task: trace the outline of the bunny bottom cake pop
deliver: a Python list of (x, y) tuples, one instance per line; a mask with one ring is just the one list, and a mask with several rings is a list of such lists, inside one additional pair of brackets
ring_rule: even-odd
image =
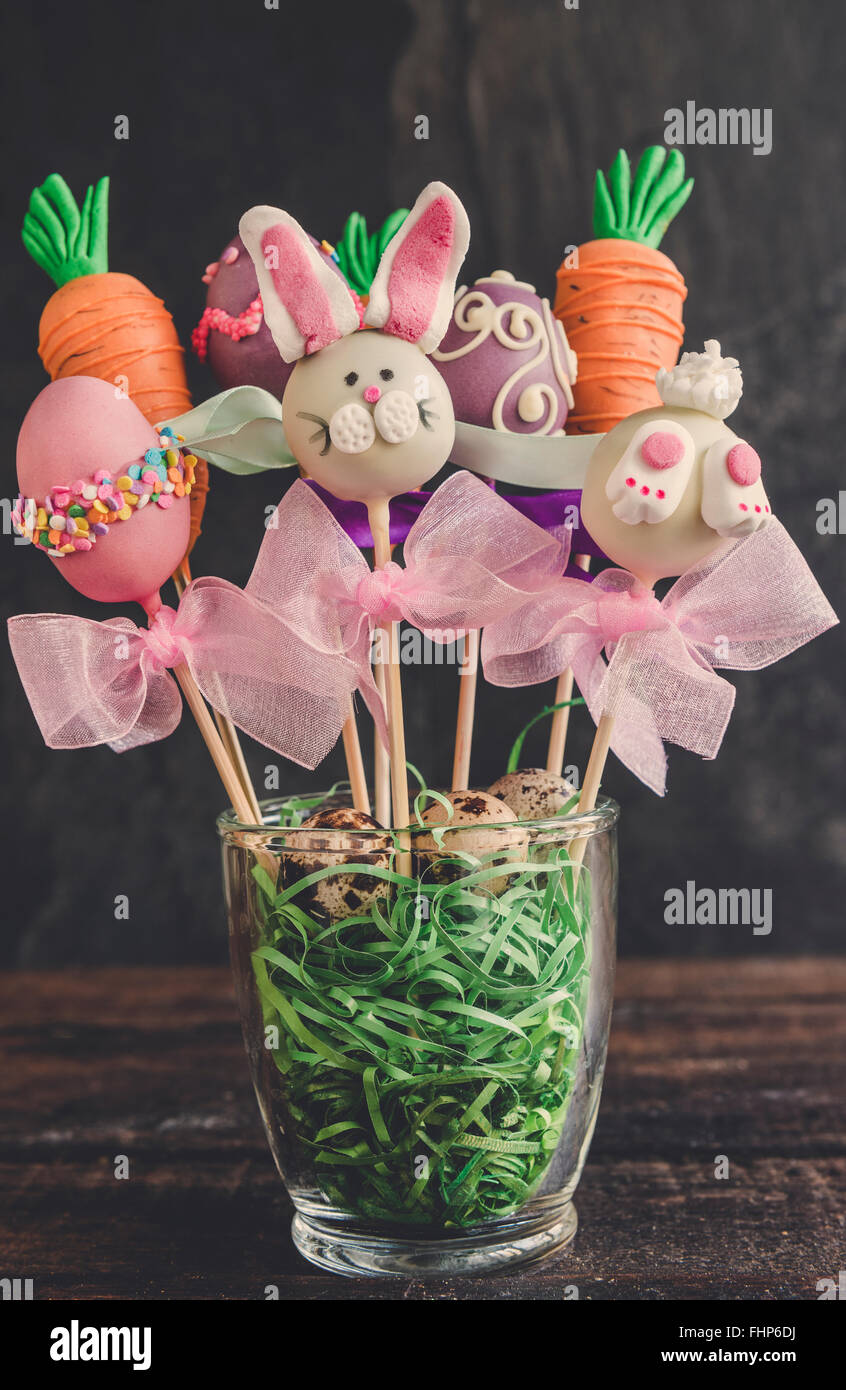
[(719, 342), (709, 339), (702, 354), (686, 353), (674, 370), (659, 372), (656, 381), (664, 404), (630, 416), (600, 440), (589, 464), (582, 496), (581, 516), (592, 538), (614, 562), (651, 587), (660, 579), (681, 575), (726, 542), (748, 534), (769, 522), (772, 512), (760, 479), (761, 465), (757, 453), (724, 423), (741, 398), (742, 380), (737, 360), (721, 356)]

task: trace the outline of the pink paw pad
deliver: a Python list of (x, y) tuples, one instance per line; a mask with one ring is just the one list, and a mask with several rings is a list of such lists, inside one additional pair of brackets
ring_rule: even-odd
[(655, 469), (660, 470), (671, 468), (677, 465), (684, 456), (684, 444), (679, 436), (668, 431), (656, 431), (648, 436), (641, 446), (641, 454), (647, 465)]
[(733, 481), (741, 487), (749, 487), (758, 481), (761, 475), (761, 461), (759, 455), (751, 445), (742, 442), (735, 445), (729, 452), (726, 459), (728, 471)]
[(627, 487), (632, 488), (636, 486), (636, 481), (634, 477), (630, 477), (625, 480)]

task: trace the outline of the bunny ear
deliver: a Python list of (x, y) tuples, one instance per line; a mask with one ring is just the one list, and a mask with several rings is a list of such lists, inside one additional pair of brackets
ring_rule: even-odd
[(470, 229), (466, 212), (456, 195), (445, 184), (433, 182), (423, 190), (408, 217), (385, 249), (371, 287), (365, 324), (418, 345), (425, 354), (433, 351), (444, 337), (452, 314), (456, 279), (469, 245)]
[(257, 206), (246, 212), (240, 220), (239, 232), (256, 268), (265, 320), (283, 361), (289, 363), (316, 352), (359, 328), (359, 318), (352, 297), (343, 280), (329, 268), (301, 226), (287, 212), (268, 206)]

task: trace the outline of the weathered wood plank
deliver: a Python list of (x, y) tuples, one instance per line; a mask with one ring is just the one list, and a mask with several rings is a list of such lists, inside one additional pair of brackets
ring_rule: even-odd
[[(8, 975), (0, 980), (3, 1062), (0, 1068), (0, 1183), (7, 1197), (0, 1223), (4, 1271), (35, 1279), (37, 1298), (260, 1299), (273, 1284), (283, 1299), (561, 1299), (568, 1284), (590, 1299), (813, 1299), (818, 1279), (835, 1274), (841, 1265), (846, 1156), (843, 1128), (846, 961), (623, 961), (605, 1092), (596, 1138), (578, 1198), (581, 1228), (573, 1247), (556, 1261), (519, 1277), (422, 1283), (338, 1281), (310, 1270), (294, 1251), (287, 1233), (291, 1209), (271, 1162), (250, 1090), (229, 977), (224, 970), (128, 970)], [(114, 1158), (122, 1152), (130, 1158), (131, 1179), (115, 1180)], [(715, 1179), (714, 1160), (723, 1153), (730, 1163), (729, 1180)]]

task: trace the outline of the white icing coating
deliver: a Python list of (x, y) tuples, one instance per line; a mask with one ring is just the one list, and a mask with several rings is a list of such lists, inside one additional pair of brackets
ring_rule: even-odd
[[(695, 455), (694, 441), (687, 429), (672, 419), (658, 419), (645, 423), (636, 431), (607, 480), (605, 491), (615, 516), (628, 525), (633, 526), (643, 522), (652, 525), (665, 521), (676, 511), (690, 481)], [(647, 439), (655, 433), (672, 434), (680, 441), (683, 451), (681, 459), (674, 466), (657, 469), (645, 460), (642, 447)]]
[(706, 453), (703, 471), (702, 517), (706, 524), (724, 538), (738, 538), (752, 533), (767, 523), (771, 517), (771, 507), (760, 477), (748, 485), (739, 484), (731, 476), (728, 465), (728, 455), (740, 442), (735, 435), (727, 433), (713, 444)]
[(701, 411), (719, 420), (725, 419), (735, 410), (742, 396), (742, 375), (737, 358), (722, 358), (719, 340), (706, 340), (704, 353), (685, 352), (676, 366), (670, 370), (661, 368), (656, 375), (656, 386), (664, 404)]
[[(298, 362), (286, 386), (282, 404), (282, 422), (289, 449), (307, 474), (340, 499), (368, 502), (389, 498), (419, 488), (434, 476), (450, 456), (456, 434), (451, 397), (437, 367), (426, 359), (417, 346), (399, 338), (374, 331), (356, 332)], [(383, 380), (385, 371), (391, 371), (391, 389), (406, 397), (405, 414), (412, 405), (421, 425), (400, 443), (391, 442), (378, 430), (371, 404), (366, 399), (368, 384)], [(396, 429), (397, 417), (389, 399), (384, 424), (390, 434)], [(428, 395), (416, 403), (414, 393), (421, 377), (427, 377)], [(351, 466), (349, 454), (355, 450), (355, 466)]]

